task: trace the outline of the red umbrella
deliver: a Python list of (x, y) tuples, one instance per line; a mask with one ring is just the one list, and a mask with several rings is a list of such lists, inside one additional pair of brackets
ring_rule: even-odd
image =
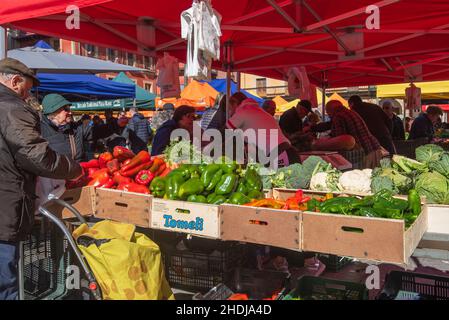
[[(380, 29), (370, 29), (374, 11), (367, 10), (374, 0), (348, 0), (344, 1), (312, 0), (297, 1), (291, 0), (214, 0), (213, 7), (223, 16), (222, 27), (223, 31), (222, 44), (232, 43), (234, 60), (233, 70), (281, 79), (285, 78), (286, 70), (292, 66), (305, 65), (312, 82), (322, 84), (322, 70), (326, 72), (329, 87), (357, 86), (361, 85), (449, 79), (449, 2), (445, 0), (385, 0), (374, 3), (379, 10)], [(3, 0), (0, 6), (0, 24), (27, 31), (155, 56), (167, 51), (181, 60), (185, 60), (185, 41), (180, 38), (180, 13), (192, 5), (192, 0), (178, 0), (165, 3), (154, 0), (75, 0), (70, 2), (81, 8), (81, 28), (69, 30), (65, 27), (67, 16), (66, 10), (67, 0)], [(214, 68), (223, 67), (221, 62), (215, 62)]]

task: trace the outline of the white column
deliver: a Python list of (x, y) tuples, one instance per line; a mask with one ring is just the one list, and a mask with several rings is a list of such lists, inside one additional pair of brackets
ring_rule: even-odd
[(6, 58), (7, 54), (7, 32), (5, 28), (1, 27), (0, 28), (0, 59), (2, 59)]

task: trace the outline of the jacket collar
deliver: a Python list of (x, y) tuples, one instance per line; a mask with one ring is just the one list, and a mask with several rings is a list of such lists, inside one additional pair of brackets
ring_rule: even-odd
[(17, 98), (21, 100), (23, 100), (17, 93), (6, 86), (4, 84), (0, 83), (0, 93), (3, 94), (12, 96)]

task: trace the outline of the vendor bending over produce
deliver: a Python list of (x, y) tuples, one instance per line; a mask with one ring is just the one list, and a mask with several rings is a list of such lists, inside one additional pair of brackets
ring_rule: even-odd
[[(326, 104), (326, 113), (331, 117), (330, 128), (331, 132), (330, 137), (338, 137), (344, 135), (351, 135), (355, 140), (356, 144), (356, 148), (363, 148), (366, 156), (365, 159), (364, 167), (373, 169), (379, 165), (382, 157), (381, 146), (375, 137), (371, 134), (362, 118), (355, 112), (344, 107), (340, 101), (332, 100)], [(312, 128), (312, 130), (318, 132), (327, 131), (330, 127), (319, 125)]]

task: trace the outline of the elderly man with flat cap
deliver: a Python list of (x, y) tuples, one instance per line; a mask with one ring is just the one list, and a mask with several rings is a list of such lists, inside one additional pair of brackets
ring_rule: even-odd
[(0, 210), (0, 300), (13, 300), (18, 298), (18, 284), (17, 277), (19, 242), (26, 239), (30, 232), (34, 221), (34, 209), (36, 182), (36, 177), (41, 176), (56, 179), (78, 179), (82, 174), (82, 168), (73, 160), (68, 157), (59, 155), (50, 148), (47, 141), (41, 137), (40, 128), (40, 118), (38, 113), (24, 101), (29, 95), (30, 89), (34, 86), (38, 86), (39, 82), (32, 70), (18, 60), (7, 58), (0, 61), (0, 177), (0, 202), (3, 206)]

